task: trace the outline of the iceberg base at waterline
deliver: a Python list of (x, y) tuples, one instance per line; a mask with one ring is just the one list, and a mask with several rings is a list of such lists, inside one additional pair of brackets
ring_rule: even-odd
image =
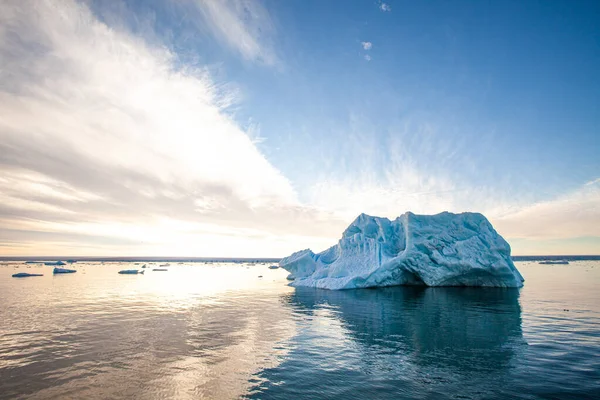
[(511, 260), (510, 246), (494, 229), (486, 217), (478, 213), (466, 213), (456, 214), (445, 212), (434, 215), (418, 215), (408, 212), (393, 220), (362, 214), (346, 229), (338, 243), (325, 251), (315, 254), (309, 249), (297, 252), (281, 260), (279, 266), (290, 273), (291, 286), (329, 289), (346, 289), (408, 285), (441, 286), (518, 287), (523, 286), (524, 280)]

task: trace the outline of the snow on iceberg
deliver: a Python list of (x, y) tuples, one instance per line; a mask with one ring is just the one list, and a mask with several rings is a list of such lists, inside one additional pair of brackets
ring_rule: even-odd
[(281, 260), (279, 265), (290, 273), (291, 285), (332, 289), (346, 289), (403, 285), (454, 286), (522, 287), (524, 280), (511, 260), (509, 244), (495, 231), (489, 221), (480, 213), (466, 213), (456, 214), (445, 212), (435, 215), (418, 215), (408, 212), (393, 220), (361, 214), (344, 232), (338, 244), (318, 254), (313, 253), (310, 249), (299, 251)]

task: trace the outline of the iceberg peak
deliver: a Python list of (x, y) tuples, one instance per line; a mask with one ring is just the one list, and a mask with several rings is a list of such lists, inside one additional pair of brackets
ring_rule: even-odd
[(316, 255), (309, 249), (299, 251), (280, 261), (280, 267), (290, 272), (291, 285), (315, 287), (329, 289), (344, 289), (404, 285), (451, 286), (522, 287), (524, 279), (511, 261), (509, 244), (497, 233), (483, 214), (467, 212), (459, 214), (445, 212), (434, 215), (422, 215), (406, 212), (394, 220), (372, 216), (362, 213), (346, 228), (337, 244)]

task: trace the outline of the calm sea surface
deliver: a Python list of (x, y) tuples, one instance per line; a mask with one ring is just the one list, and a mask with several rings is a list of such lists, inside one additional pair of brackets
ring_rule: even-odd
[[(0, 263), (0, 399), (106, 399), (137, 398), (141, 399), (256, 398), (269, 399), (360, 398), (429, 399), (600, 399), (600, 261), (579, 261), (566, 265), (541, 265), (531, 262), (516, 263), (526, 280), (522, 290), (463, 288), (423, 288), (405, 287), (343, 291), (295, 289), (286, 286), (285, 271), (268, 269), (266, 265), (202, 264), (171, 263), (167, 272), (146, 271), (145, 275), (117, 275), (118, 270), (137, 267), (131, 263), (77, 263), (75, 274), (53, 276), (51, 266)], [(10, 278), (16, 272), (44, 273), (44, 277)]]

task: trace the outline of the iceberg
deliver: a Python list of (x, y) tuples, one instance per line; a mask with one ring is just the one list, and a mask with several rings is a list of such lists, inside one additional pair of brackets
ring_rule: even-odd
[(145, 271), (140, 271), (136, 269), (130, 269), (128, 270), (121, 270), (117, 273), (120, 274), (129, 274), (127, 275), (136, 274), (144, 274)]
[(53, 270), (53, 274), (61, 274), (74, 273), (78, 271), (71, 269), (61, 268), (55, 267)]
[(495, 231), (486, 217), (478, 213), (465, 213), (457, 214), (446, 212), (434, 215), (418, 215), (408, 212), (393, 220), (361, 214), (343, 233), (337, 245), (317, 254), (308, 249), (297, 252), (281, 260), (279, 266), (289, 272), (290, 285), (298, 287), (313, 287), (333, 290), (404, 285), (444, 286), (515, 287), (522, 287), (524, 280), (511, 259), (509, 244)]
[(58, 261), (54, 262), (45, 262), (44, 264), (47, 266), (61, 266), (65, 265), (65, 263), (61, 261)]
[(17, 274), (13, 274), (12, 277), (17, 278), (30, 277), (39, 276), (43, 276), (43, 274), (39, 274), (25, 273), (15, 273)]

